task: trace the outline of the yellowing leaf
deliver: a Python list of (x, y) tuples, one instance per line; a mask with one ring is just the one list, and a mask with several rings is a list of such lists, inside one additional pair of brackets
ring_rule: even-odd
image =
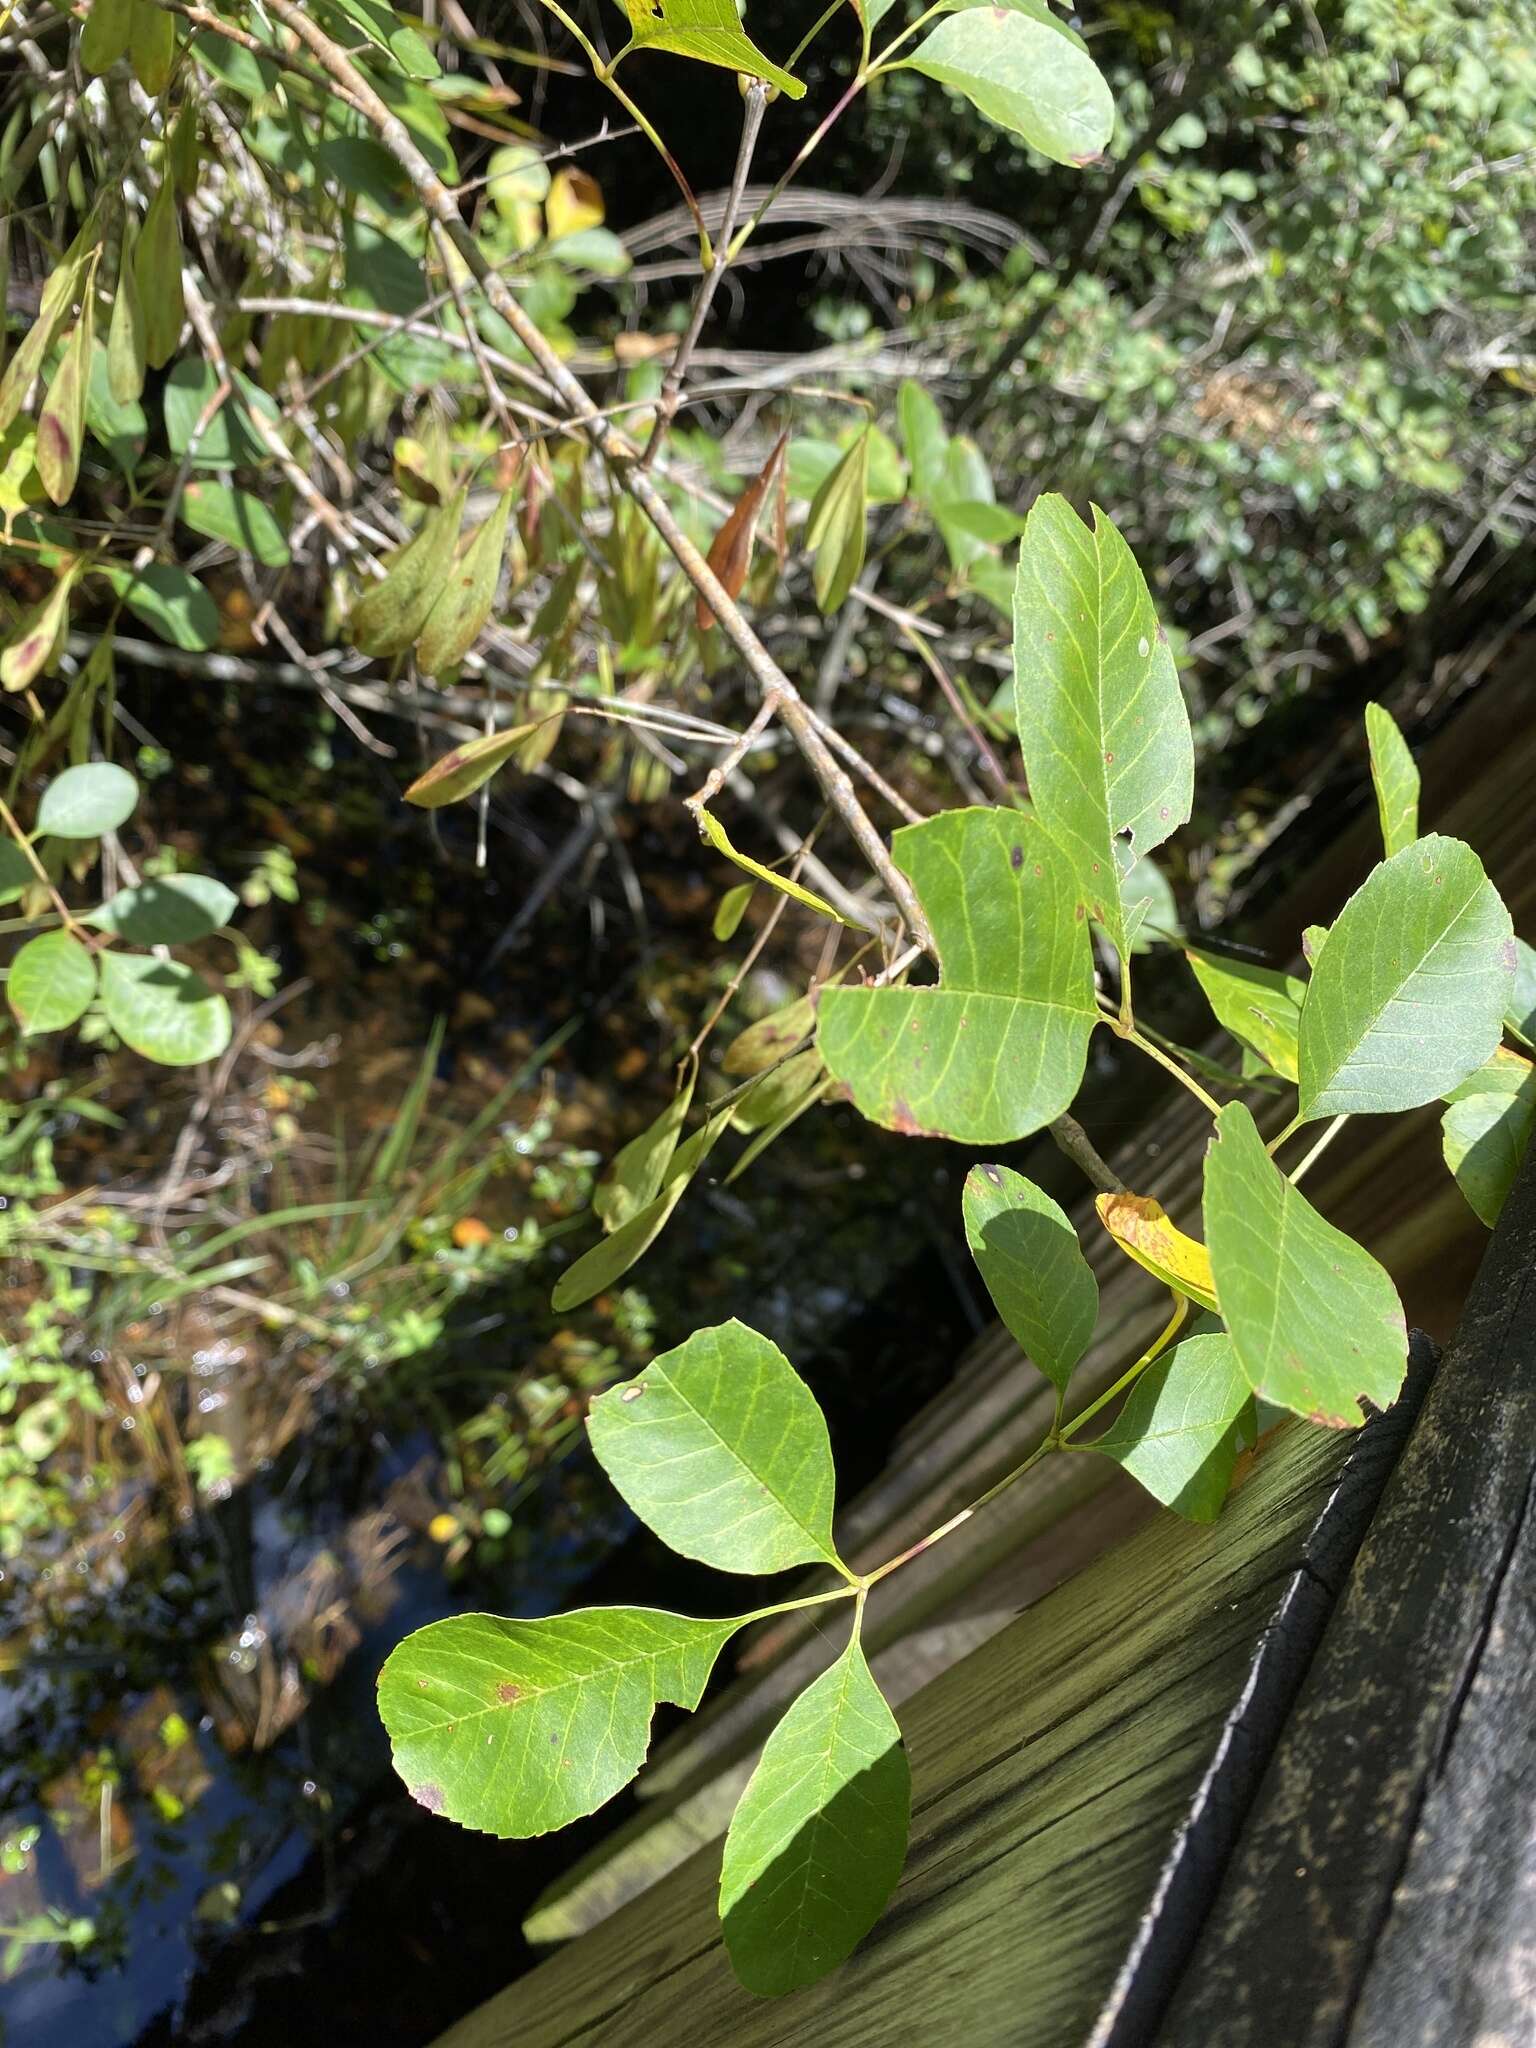
[(78, 474), (85, 430), (86, 403), (93, 343), (93, 302), (88, 289), (80, 316), (68, 340), (48, 388), (38, 422), (36, 465), (45, 489), (55, 504), (63, 505), (73, 493)]
[(15, 351), (0, 382), (0, 433), (9, 429), (57, 334), (75, 303), (86, 262), (99, 237), (90, 220), (44, 284), (36, 320)]
[(462, 487), (448, 502), (430, 512), (419, 532), (392, 558), (385, 577), (367, 590), (352, 608), (351, 629), (354, 642), (365, 653), (377, 656), (401, 655), (416, 642), (441, 592), (461, 523), (467, 492)]
[(743, 31), (733, 0), (617, 0), (632, 25), (633, 37), (629, 48), (655, 48), (768, 80), (793, 99), (804, 96), (805, 84), (770, 62)]
[(462, 746), (437, 761), (405, 791), (405, 800), (419, 808), (440, 808), (473, 794), (503, 766), (537, 725), (535, 721), (504, 729)]
[(51, 667), (61, 646), (67, 628), (69, 593), (79, 573), (79, 565), (72, 565), (39, 604), (23, 615), (15, 634), (0, 652), (0, 690), (20, 692)]
[(601, 190), (595, 179), (585, 172), (575, 168), (565, 168), (556, 174), (551, 182), (545, 205), (548, 238), (552, 241), (603, 224), (605, 213)]
[(715, 848), (741, 868), (769, 886), (822, 915), (853, 929), (860, 929), (824, 899), (796, 882), (741, 853), (734, 847), (720, 822), (703, 806), (694, 806), (694, 813), (703, 834)]
[(1172, 1290), (1213, 1311), (1218, 1309), (1209, 1255), (1204, 1244), (1178, 1230), (1157, 1200), (1128, 1193), (1100, 1194), (1096, 1199), (1096, 1209), (1107, 1231), (1125, 1253)]
[(491, 614), (500, 578), (508, 525), (516, 493), (511, 489), (504, 491), (491, 515), (477, 530), (456, 563), (450, 568), (445, 585), (433, 604), (417, 648), (418, 665), (425, 674), (434, 677), (457, 664), (470, 649)]
[(806, 527), (806, 544), (814, 551), (813, 582), (818, 607), (825, 616), (840, 609), (864, 564), (866, 540), (869, 436), (867, 430), (853, 442), (821, 484), (810, 507)]

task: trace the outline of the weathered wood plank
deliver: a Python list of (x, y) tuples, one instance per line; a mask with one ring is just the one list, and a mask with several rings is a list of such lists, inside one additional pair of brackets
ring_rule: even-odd
[[(640, 2048), (672, 2037), (684, 2012), (690, 2048), (757, 2048), (815, 2040), (820, 2048), (863, 2048), (920, 2038), (925, 2044), (1061, 2048), (1089, 2033), (1153, 1894), (1175, 1897), (1191, 1864), (1182, 1826), (1200, 1788), (1213, 1811), (1241, 1809), (1252, 1715), (1272, 1711), (1273, 1688), (1304, 1656), (1332, 1584), (1360, 1536), (1394, 1442), (1390, 1422), (1351, 1438), (1286, 1423), (1265, 1440), (1218, 1526), (1200, 1529), (1161, 1514), (1127, 1543), (1045, 1599), (921, 1692), (903, 1713), (915, 1787), (912, 1855), (892, 1908), (854, 1959), (822, 1984), (782, 2001), (756, 2001), (734, 1984), (721, 1948), (713, 1909), (719, 1849), (713, 1846), (461, 2023), (440, 2048)], [(1111, 2012), (1126, 2007), (1132, 1979), (1112, 1995)]]
[[(1286, 2048), (1398, 2048), (1406, 2041), (1451, 2048), (1536, 2039), (1529, 1919), (1511, 1942), (1510, 1916), (1533, 1883), (1531, 1833), (1536, 1804), (1531, 1704), (1536, 1573), (1528, 1514), (1536, 1481), (1536, 1155), (1511, 1196), (1443, 1364), (1274, 1757), (1225, 1882), (1158, 2039), (1169, 2048), (1270, 2048), (1276, 2011), (1286, 2011)], [(1520, 2023), (1501, 2028), (1492, 2018), (1514, 1999)]]

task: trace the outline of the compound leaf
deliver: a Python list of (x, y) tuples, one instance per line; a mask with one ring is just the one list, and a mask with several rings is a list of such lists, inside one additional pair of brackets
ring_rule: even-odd
[(726, 1949), (740, 1982), (757, 1995), (778, 1996), (813, 1982), (846, 1958), (878, 1918), (901, 1876), (910, 1819), (910, 1773), (898, 1725), (876, 1683), (857, 1639), (796, 1701), (772, 1733), (737, 1807), (727, 1836), (721, 1872), (720, 1912)]
[(1015, 590), (1015, 700), (1017, 724), (1035, 814), (1070, 859), (1082, 901), (1125, 958), (1131, 938), (1120, 885), (1138, 858), (1162, 842), (1191, 815), (1193, 794), (1193, 741), (1173, 659), (1139, 566), (1115, 526), (1096, 506), (1091, 530), (1060, 496), (1046, 495), (1032, 506), (1020, 551)]
[(837, 1565), (832, 1533), (835, 1478), (826, 1423), (810, 1390), (775, 1344), (737, 1320), (698, 1331), (683, 1344), (655, 1359), (636, 1378), (611, 1388), (592, 1402), (587, 1425), (594, 1452), (620, 1493), (644, 1522), (678, 1553), (731, 1572), (773, 1573), (799, 1564)]
[(1486, 1062), (1500, 1039), (1516, 965), (1510, 916), (1472, 849), (1457, 840), (1430, 834), (1379, 865), (1344, 906), (1318, 956), (1302, 1010), (1299, 1043), (1299, 1108), (1303, 1121), (1343, 1113), (1407, 1110), (1445, 1094)]
[(64, 1029), (79, 1020), (97, 992), (97, 971), (92, 953), (67, 930), (52, 930), (36, 936), (23, 945), (12, 962), (6, 982), (6, 999), (24, 1035)]
[(893, 857), (912, 882), (928, 918), (942, 966), (941, 986), (885, 989), (827, 988), (819, 999), (819, 1043), (828, 1068), (869, 1119), (908, 1135), (940, 1135), (975, 1143), (1004, 1143), (1038, 1130), (1069, 1105), (1081, 1080), (1096, 1009), (1088, 933), (1065, 858), (1039, 824), (1013, 810), (974, 808), (948, 812), (893, 835)]
[(694, 1709), (721, 1649), (742, 1619), (700, 1620), (636, 1606), (592, 1609), (528, 1621), (465, 1613), (433, 1623), (406, 1638), (387, 1658), (379, 1678), (378, 1699), (397, 1770), (417, 1802), (468, 1827), (503, 1837), (545, 1834), (595, 1810), (633, 1778), (645, 1757), (655, 1705), (663, 1701)]
[(1225, 1498), (1240, 1445), (1241, 1421), (1254, 1396), (1226, 1333), (1193, 1335), (1150, 1366), (1136, 1382), (1113, 1425), (1086, 1447), (1111, 1457), (1160, 1502), (1194, 1522), (1213, 1522)]
[(1407, 1337), (1402, 1308), (1388, 1273), (1359, 1245), (1325, 1221), (1271, 1160), (1246, 1105), (1234, 1102), (1221, 1111), (1205, 1168), (1204, 1221), (1221, 1314), (1248, 1384), (1260, 1397), (1326, 1426), (1349, 1427), (1363, 1421), (1362, 1398), (1385, 1410), (1397, 1396), (1406, 1369)]
[(1099, 1301), (1097, 1283), (1069, 1219), (1053, 1199), (1021, 1175), (1001, 1165), (985, 1164), (971, 1169), (962, 1194), (966, 1240), (998, 1314), (1026, 1354), (1058, 1391), (1063, 1392), (1094, 1331)]
[(1386, 857), (1391, 857), (1413, 843), (1418, 838), (1418, 807), (1421, 779), (1411, 753), (1391, 713), (1375, 702), (1366, 705), (1365, 720), (1372, 776)]

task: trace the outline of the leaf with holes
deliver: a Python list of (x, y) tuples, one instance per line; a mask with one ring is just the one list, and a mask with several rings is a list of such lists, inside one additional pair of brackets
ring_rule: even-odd
[(1078, 168), (1099, 158), (1114, 132), (1114, 102), (1108, 87), (1079, 37), (1052, 16), (1041, 0), (1032, 5), (1009, 4), (967, 7), (940, 21), (902, 64), (962, 92), (987, 119), (1017, 135), (1051, 161)]
[(743, 31), (734, 0), (618, 0), (634, 31), (630, 49), (654, 48), (767, 80), (795, 100), (805, 95), (805, 85), (767, 59)]
[(1217, 1306), (1208, 1248), (1176, 1227), (1157, 1200), (1126, 1192), (1098, 1194), (1095, 1207), (1106, 1230), (1121, 1250), (1171, 1290), (1213, 1312)]
[(973, 808), (952, 811), (894, 833), (895, 862), (913, 883), (931, 928), (943, 975), (938, 987), (825, 989), (820, 998), (818, 1038), (826, 1065), (869, 1119), (908, 1135), (937, 1135), (980, 1144), (1009, 1142), (1039, 1129), (1070, 1105), (1081, 1081), (1097, 1010), (1087, 926), (1066, 859), (1038, 823), (1012, 810)]
[(963, 1191), (965, 1238), (996, 1310), (1019, 1345), (1060, 1394), (1065, 1392), (1072, 1372), (1092, 1336), (1099, 1304), (1097, 1283), (1070, 1220), (1050, 1196), (1010, 1168), (989, 1164), (972, 1168)]
[(1389, 1275), (1360, 1245), (1325, 1221), (1271, 1160), (1246, 1105), (1234, 1102), (1221, 1110), (1205, 1166), (1204, 1222), (1220, 1311), (1248, 1384), (1259, 1397), (1327, 1426), (1350, 1427), (1363, 1421), (1362, 1399), (1383, 1410), (1397, 1397), (1407, 1365), (1407, 1333), (1402, 1308)]
[(1302, 1010), (1299, 1040), (1299, 1110), (1303, 1121), (1344, 1113), (1381, 1113), (1412, 1108), (1447, 1093), (1486, 1062), (1500, 1039), (1516, 964), (1510, 916), (1474, 852), (1460, 841), (1430, 834), (1379, 865), (1344, 906), (1318, 956)]
[(1193, 742), (1175, 667), (1140, 568), (1115, 526), (1095, 507), (1091, 530), (1062, 498), (1048, 494), (1033, 505), (1020, 551), (1015, 590), (1015, 701), (1017, 724), (1035, 814), (1071, 862), (1081, 899), (1125, 958), (1131, 938), (1121, 884), (1137, 859), (1164, 841), (1191, 815), (1193, 795)]
[(1413, 843), (1418, 836), (1419, 771), (1395, 721), (1385, 707), (1373, 702), (1366, 706), (1365, 719), (1372, 777), (1386, 857), (1391, 857)]
[(593, 1451), (618, 1490), (641, 1519), (678, 1553), (731, 1572), (772, 1573), (800, 1564), (837, 1565), (832, 1530), (835, 1478), (826, 1423), (811, 1391), (776, 1345), (737, 1320), (698, 1331), (682, 1345), (656, 1359), (633, 1379), (609, 1389), (592, 1402), (587, 1423)]
[(1191, 949), (1185, 954), (1218, 1022), (1273, 1070), (1294, 1083), (1298, 1076), (1298, 1044), (1302, 1003), (1308, 990), (1305, 980), (1246, 962)]
[(1159, 1501), (1195, 1523), (1214, 1521), (1225, 1498), (1241, 1443), (1242, 1425), (1254, 1396), (1226, 1333), (1192, 1335), (1150, 1366), (1136, 1382), (1113, 1425), (1084, 1447), (1111, 1457)]
[(898, 1724), (875, 1682), (859, 1642), (855, 1639), (833, 1665), (800, 1695), (771, 1734), (732, 1818), (722, 1861), (719, 1907), (726, 1948), (737, 1976), (748, 1990), (762, 1996), (780, 1996), (817, 1980), (847, 1957), (877, 1920), (900, 1879), (910, 1822), (910, 1772)]
[(102, 1003), (108, 1021), (126, 1045), (151, 1061), (173, 1067), (191, 1066), (220, 1056), (229, 1044), (232, 1026), (228, 1002), (213, 991), (189, 965), (148, 955), (125, 954), (105, 952), (100, 961)]
[(1456, 1088), (1442, 1117), (1443, 1150), (1446, 1163), (1478, 1219), (1491, 1228), (1498, 1219), (1536, 1128), (1536, 1070), (1531, 1061), (1501, 1045), (1486, 1064)]
[(69, 931), (55, 930), (36, 936), (23, 945), (13, 960), (6, 981), (6, 1000), (22, 1032), (27, 1035), (67, 1028), (78, 1020), (97, 993), (97, 972), (93, 955)]
[(466, 1613), (427, 1625), (398, 1644), (379, 1673), (378, 1700), (397, 1770), (414, 1800), (465, 1826), (505, 1838), (545, 1834), (595, 1810), (631, 1780), (645, 1758), (655, 1706), (661, 1702), (696, 1708), (719, 1652), (743, 1619), (700, 1620), (640, 1607), (596, 1608), (529, 1621)]

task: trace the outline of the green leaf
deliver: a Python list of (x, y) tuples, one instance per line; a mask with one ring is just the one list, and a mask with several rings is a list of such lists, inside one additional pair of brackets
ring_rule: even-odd
[(1298, 1044), (1302, 1007), (1308, 984), (1300, 978), (1234, 959), (1189, 949), (1186, 956), (1218, 1022), (1243, 1044), (1251, 1048), (1274, 1071), (1294, 1083), (1298, 1077)]
[(86, 394), (86, 423), (89, 431), (127, 479), (134, 476), (148, 438), (148, 419), (137, 399), (119, 400), (111, 389), (109, 350), (98, 341), (94, 344)]
[(11, 356), (0, 384), (0, 434), (9, 429), (26, 395), (43, 366), (54, 339), (73, 309), (88, 259), (101, 237), (91, 216), (60, 262), (52, 268), (43, 286), (37, 318)]
[[(168, 172), (162, 176), (133, 249), (134, 282), (143, 316), (143, 350), (147, 366), (158, 369), (169, 361), (179, 341), (185, 308), (182, 274), (182, 252), (173, 181)], [(216, 374), (211, 366), (189, 358), (186, 366), (206, 373), (212, 391)], [(154, 14), (170, 28), (174, 27), (173, 18), (156, 8), (143, 7), (141, 12)]]
[(1226, 1333), (1194, 1335), (1154, 1362), (1139, 1378), (1109, 1431), (1084, 1446), (1111, 1457), (1163, 1504), (1196, 1523), (1214, 1521), (1225, 1498), (1240, 1446), (1240, 1421), (1254, 1396)]
[(735, 1103), (731, 1127), (742, 1133), (755, 1132), (778, 1123), (822, 1077), (825, 1071), (819, 1052), (812, 1047), (788, 1059), (765, 1074)]
[(665, 1171), (660, 1192), (649, 1204), (574, 1262), (557, 1283), (551, 1297), (553, 1309), (562, 1313), (586, 1302), (614, 1283), (641, 1258), (665, 1226), (691, 1180), (730, 1122), (730, 1107), (715, 1113), (678, 1147)]
[(418, 533), (392, 556), (384, 578), (370, 586), (354, 603), (351, 620), (352, 639), (363, 652), (377, 656), (403, 655), (417, 640), (442, 589), (449, 570), (467, 498), (467, 489), (462, 487), (442, 505), (429, 511)]
[(733, 1040), (722, 1058), (722, 1071), (729, 1076), (742, 1077), (760, 1073), (791, 1052), (814, 1031), (816, 1024), (816, 1005), (808, 994), (797, 999), (751, 1024)]
[(901, 1876), (910, 1820), (910, 1772), (898, 1725), (870, 1672), (863, 1650), (857, 1640), (794, 1703), (772, 1733), (735, 1811), (727, 1837), (721, 1871), (720, 1914), (727, 1953), (741, 1983), (759, 1996), (779, 1996), (811, 1983), (847, 1958), (880, 1916)]
[(739, 852), (731, 842), (723, 826), (715, 816), (701, 805), (691, 807), (703, 836), (720, 852), (742, 869), (782, 894), (832, 920), (855, 929), (860, 929), (823, 898), (788, 877)]
[(97, 973), (93, 955), (68, 931), (55, 929), (30, 939), (15, 955), (6, 983), (6, 999), (24, 1035), (63, 1029), (77, 1022), (97, 993)]
[(963, 92), (986, 118), (1015, 134), (1052, 161), (1079, 167), (1097, 159), (1108, 145), (1114, 127), (1114, 102), (1104, 79), (1078, 39), (1041, 11), (990, 6), (970, 8), (941, 20), (903, 64)]
[(633, 29), (631, 48), (655, 48), (767, 80), (796, 100), (805, 94), (805, 85), (786, 71), (772, 64), (744, 33), (734, 0), (617, 0)]
[(441, 75), (441, 67), (432, 49), (420, 32), (391, 8), (374, 0), (324, 0), (324, 5), (355, 25), (376, 48), (387, 53), (408, 77), (423, 80), (438, 79)]
[(1020, 552), (1015, 594), (1016, 721), (1036, 817), (1068, 855), (1083, 902), (1125, 958), (1130, 937), (1121, 881), (1136, 859), (1167, 839), (1192, 813), (1193, 743), (1175, 666), (1140, 569), (1118, 530), (1096, 506), (1092, 531), (1059, 496), (1044, 496), (1032, 507)]
[(220, 617), (215, 602), (204, 585), (178, 564), (152, 563), (136, 570), (102, 562), (98, 568), (132, 612), (169, 644), (191, 651), (205, 651), (217, 645)]
[(1069, 1105), (1079, 1086), (1097, 1013), (1088, 933), (1065, 860), (1038, 823), (1010, 809), (954, 810), (894, 834), (893, 857), (912, 882), (929, 920), (943, 972), (940, 987), (874, 989), (828, 988), (819, 999), (819, 1044), (828, 1067), (869, 1119), (909, 1135), (941, 1135), (977, 1144), (1004, 1143), (1038, 1130)]
[(67, 839), (95, 839), (121, 825), (132, 813), (139, 799), (139, 785), (128, 771), (113, 763), (97, 762), (66, 769), (45, 788), (37, 811), (37, 832)]
[(228, 1047), (232, 1026), (226, 998), (213, 992), (194, 970), (180, 962), (110, 951), (101, 956), (102, 1003), (107, 1019), (124, 1043), (144, 1057), (159, 1064), (176, 1067), (194, 1065), (217, 1057)]
[(1536, 1128), (1536, 1069), (1529, 1060), (1501, 1045), (1487, 1063), (1457, 1088), (1441, 1119), (1444, 1160), (1479, 1220), (1491, 1228), (1498, 1218)]
[(130, 21), (129, 54), (134, 75), (145, 92), (152, 98), (158, 98), (167, 86), (174, 63), (176, 47), (176, 26), (174, 17), (154, 5), (141, 0)]
[(1372, 779), (1377, 801), (1385, 854), (1389, 858), (1414, 843), (1418, 836), (1419, 773), (1396, 722), (1384, 707), (1374, 702), (1367, 705), (1365, 715)]
[(1017, 514), (1004, 507), (982, 500), (948, 500), (937, 508), (943, 521), (985, 544), (1002, 545), (1019, 538), (1027, 522)]
[(193, 438), (217, 389), (218, 378), (213, 366), (197, 356), (181, 357), (167, 373), (163, 398), (163, 413), (168, 446), (178, 462), (190, 453), (194, 469), (213, 469), (255, 465), (266, 459), (268, 453), (251, 422), (251, 413), (259, 411), (275, 425), (278, 415), (274, 400), (239, 372), (233, 372), (233, 387), (195, 442)]
[[(134, 259), (137, 230), (131, 219), (125, 219), (118, 279), (109, 322), (107, 349), (108, 380), (111, 396), (120, 405), (136, 404), (142, 395), (146, 371), (146, 337), (143, 310), (138, 291)], [(136, 0), (125, 0), (129, 7)]]
[(911, 477), (913, 494), (931, 509), (944, 495), (949, 438), (940, 409), (924, 387), (908, 378), (901, 383), (898, 399), (898, 418)]
[(640, 1607), (596, 1608), (529, 1621), (466, 1613), (430, 1624), (399, 1643), (383, 1665), (378, 1684), (379, 1712), (390, 1737), (395, 1767), (414, 1800), (465, 1826), (503, 1837), (541, 1835), (594, 1811), (634, 1777), (645, 1757), (655, 1705), (664, 1701), (695, 1709), (721, 1649), (743, 1619), (700, 1620)]
[(448, 571), (444, 585), (434, 601), (417, 648), (417, 663), (424, 674), (435, 677), (456, 665), (471, 648), (490, 615), (500, 579), (508, 525), (516, 494), (514, 490), (503, 492), (490, 516), (480, 525), (457, 560)]
[(1364, 1249), (1324, 1220), (1272, 1162), (1246, 1105), (1234, 1102), (1221, 1111), (1205, 1168), (1204, 1221), (1220, 1309), (1246, 1380), (1259, 1397), (1328, 1426), (1354, 1426), (1363, 1420), (1362, 1398), (1385, 1410), (1396, 1397), (1406, 1369), (1407, 1338), (1403, 1312), (1389, 1275)]
[(607, 1390), (591, 1403), (587, 1424), (593, 1451), (619, 1492), (641, 1519), (676, 1552), (725, 1571), (768, 1574), (805, 1564), (838, 1565), (832, 1530), (835, 1478), (826, 1423), (812, 1393), (777, 1346), (737, 1320), (697, 1331), (685, 1343), (655, 1359), (635, 1378)]
[(0, 905), (17, 901), (37, 881), (35, 870), (20, 846), (10, 839), (0, 839)]
[(233, 891), (213, 877), (196, 874), (179, 874), (145, 881), (119, 892), (90, 914), (89, 922), (138, 946), (190, 944), (227, 925), (240, 901)]
[(140, 0), (91, 0), (91, 6), (80, 35), (79, 54), (82, 67), (91, 76), (101, 76), (128, 51), (131, 23)]
[(1488, 1060), (1499, 1040), (1511, 991), (1515, 960), (1509, 914), (1471, 849), (1457, 840), (1430, 834), (1379, 865), (1344, 906), (1318, 956), (1302, 1010), (1299, 1043), (1299, 1109), (1302, 1119), (1409, 1109), (1443, 1095)]
[(805, 531), (806, 545), (813, 550), (812, 579), (818, 607), (825, 616), (840, 609), (864, 565), (867, 523), (869, 434), (867, 429), (852, 442), (822, 483), (809, 509)]
[(455, 749), (438, 760), (405, 790), (405, 800), (419, 808), (435, 809), (466, 798), (487, 783), (545, 721), (537, 720), (492, 733)]
[(966, 506), (983, 513), (991, 508), (995, 494), (990, 469), (977, 444), (967, 436), (957, 435), (950, 440), (944, 452), (943, 474), (931, 509), (956, 575), (963, 575), (987, 556), (987, 541), (976, 536), (965, 519), (954, 517), (957, 507)]
[(250, 493), (213, 479), (194, 479), (185, 486), (177, 509), (180, 517), (193, 531), (228, 543), (266, 565), (278, 567), (288, 564), (291, 555), (279, 523), (266, 503)]
[(966, 1240), (998, 1314), (1020, 1346), (1060, 1394), (1065, 1392), (1072, 1372), (1093, 1334), (1099, 1303), (1097, 1283), (1068, 1216), (1045, 1192), (1009, 1168), (990, 1164), (973, 1167), (964, 1186), (963, 1211)]
[(613, 1233), (652, 1203), (661, 1191), (691, 1104), (697, 1073), (697, 1065), (690, 1065), (685, 1080), (661, 1114), (642, 1132), (619, 1151), (592, 1195), (592, 1206), (606, 1232)]
[(728, 943), (738, 930), (757, 885), (750, 881), (733, 887), (725, 892), (716, 908), (712, 924), (712, 933), (717, 942)]
[(1514, 995), (1505, 1014), (1506, 1025), (1528, 1044), (1536, 1044), (1536, 951), (1517, 935), (1514, 940), (1515, 956)]
[(1149, 952), (1160, 942), (1177, 941), (1182, 935), (1174, 891), (1164, 871), (1147, 855), (1136, 860), (1121, 879), (1121, 894), (1133, 955)]

